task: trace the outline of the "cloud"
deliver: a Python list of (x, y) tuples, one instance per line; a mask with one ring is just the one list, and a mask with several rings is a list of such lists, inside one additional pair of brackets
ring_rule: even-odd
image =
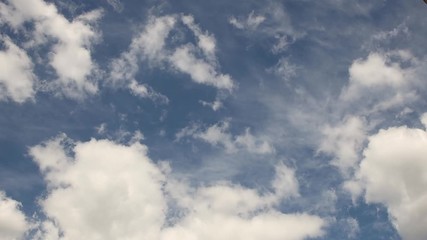
[(34, 39), (26, 44), (29, 48), (48, 43), (54, 43), (47, 57), (49, 64), (55, 71), (57, 78), (51, 85), (55, 89), (59, 89), (62, 94), (68, 97), (76, 99), (80, 99), (86, 96), (97, 92), (97, 84), (94, 75), (98, 69), (91, 57), (91, 47), (96, 40), (100, 38), (100, 34), (93, 28), (93, 24), (101, 17), (102, 13), (100, 10), (95, 10), (79, 16), (70, 21), (59, 13), (55, 5), (39, 0), (29, 2), (22, 0), (8, 0), (7, 3), (0, 3), (1, 22), (8, 24), (16, 31), (26, 30), (24, 24), (30, 22), (35, 25), (32, 33)]
[[(419, 64), (417, 59), (409, 52), (400, 50), (402, 51), (392, 51), (385, 53), (370, 53), (366, 59), (358, 59), (353, 62), (349, 69), (349, 73), (350, 77), (348, 86), (341, 92), (340, 98), (345, 102), (353, 102), (363, 100), (366, 105), (373, 104), (370, 106), (365, 106), (373, 112), (378, 111), (383, 111), (397, 106), (401, 106), (405, 103), (415, 101), (418, 97), (416, 93), (412, 88), (415, 80), (413, 73)], [(402, 65), (408, 65), (404, 69)]]
[(297, 76), (297, 66), (293, 64), (286, 58), (281, 58), (273, 68), (268, 69), (268, 72), (271, 72), (275, 74), (286, 82), (288, 82), (293, 78)]
[(212, 102), (208, 102), (204, 101), (200, 100), (202, 101), (198, 101), (204, 106), (207, 106), (211, 108), (212, 108), (213, 111), (217, 111), (223, 107), (223, 103), (219, 100), (216, 100)]
[(29, 229), (30, 225), (27, 220), (24, 214), (20, 209), (21, 205), (20, 203), (12, 199), (7, 197), (3, 191), (0, 191), (0, 238), (6, 240), (17, 240), (22, 238), (27, 230)]
[(234, 27), (241, 30), (250, 35), (251, 39), (252, 40), (264, 42), (266, 38), (275, 40), (270, 49), (273, 54), (279, 54), (286, 50), (288, 46), (304, 35), (304, 33), (296, 30), (292, 26), (290, 17), (281, 4), (274, 1), (267, 1), (263, 8), (259, 10), (260, 14), (255, 14), (255, 11), (250, 12), (247, 17), (245, 16), (241, 16), (237, 17), (233, 16), (229, 18), (229, 23)]
[(83, 143), (78, 143), (70, 149), (75, 157), (68, 156), (65, 149), (65, 136), (56, 139), (34, 147), (30, 149), (30, 154), (39, 166), (47, 182), (49, 193), (41, 202), (41, 207), (51, 223), (65, 235), (61, 239), (75, 239), (79, 238), (92, 239), (137, 239), (143, 236), (148, 239), (159, 239), (159, 232), (164, 220), (166, 208), (166, 203), (162, 191), (162, 186), (165, 181), (164, 176), (156, 165), (151, 162), (146, 155), (147, 147), (137, 143), (130, 146), (122, 146), (107, 140), (93, 140)]
[[(319, 141), (318, 152), (322, 152), (330, 155), (333, 157), (331, 164), (339, 168), (344, 177), (348, 178), (353, 175), (355, 168), (362, 158), (361, 153), (368, 136), (367, 133), (376, 129), (382, 124), (386, 124), (385, 120), (382, 114), (388, 110), (394, 110), (401, 114), (404, 108), (408, 111), (407, 105), (416, 101), (420, 98), (416, 88), (419, 80), (415, 73), (417, 69), (421, 66), (419, 61), (408, 51), (397, 50), (383, 53), (371, 52), (366, 58), (353, 61), (349, 68), (349, 81), (347, 86), (343, 87), (339, 96), (340, 101), (333, 104), (335, 110), (333, 118), (339, 118), (340, 120), (325, 124), (321, 129), (322, 134)], [(361, 191), (358, 186), (348, 182), (346, 188), (356, 191)]]
[(33, 63), (25, 51), (17, 46), (7, 37), (0, 37), (5, 46), (5, 50), (0, 51), (0, 65), (4, 67), (0, 67), (0, 100), (12, 99), (14, 101), (20, 103), (33, 98), (35, 94), (34, 83), (36, 81), (36, 77), (33, 73)]
[(427, 231), (425, 227), (427, 223), (427, 180), (426, 176), (427, 168), (427, 132), (423, 129), (409, 128), (405, 126), (381, 129), (377, 134), (370, 136), (368, 145), (363, 152), (364, 157), (354, 181), (351, 181), (346, 184), (348, 190), (352, 191), (354, 195), (362, 194), (364, 189), (364, 197), (368, 203), (381, 203), (386, 206), (391, 217), (394, 225), (404, 239), (408, 240), (423, 239), (427, 237)]
[(351, 172), (356, 167), (359, 160), (359, 154), (362, 149), (364, 140), (366, 139), (366, 127), (364, 121), (358, 117), (352, 116), (342, 121), (341, 123), (334, 126), (328, 126), (323, 127), (322, 131), (324, 138), (322, 138), (318, 151), (330, 154), (334, 157), (331, 164), (339, 168), (343, 175), (348, 176)]
[[(159, 17), (151, 17), (145, 28), (138, 36), (133, 39), (128, 51), (122, 53), (120, 57), (111, 62), (111, 67), (110, 78), (115, 85), (128, 84), (135, 80), (135, 76), (138, 72), (140, 63), (145, 62), (157, 67), (167, 66), (172, 69), (189, 75), (194, 82), (212, 86), (221, 89), (231, 90), (234, 86), (233, 81), (229, 75), (219, 73), (215, 54), (216, 48), (215, 38), (207, 32), (203, 32), (200, 28), (194, 21), (193, 17), (189, 15), (184, 15), (178, 18), (175, 14)], [(172, 29), (178, 29), (177, 23), (178, 21), (183, 23), (195, 36), (197, 40), (197, 46), (189, 42), (173, 47), (167, 45), (166, 41), (170, 36)], [(202, 52), (202, 56), (197, 55)]]
[(71, 142), (64, 135), (30, 148), (30, 154), (38, 165), (47, 183), (48, 191), (45, 197), (40, 200), (40, 205), (47, 219), (39, 223), (35, 239), (135, 239), (161, 240), (184, 239), (230, 240), (249, 239), (257, 240), (264, 239), (272, 240), (287, 239), (301, 240), (310, 237), (322, 236), (326, 222), (321, 218), (303, 213), (285, 214), (275, 208), (283, 199), (299, 196), (298, 185), (293, 170), (281, 164), (276, 167), (276, 175), (272, 181), (272, 190), (261, 194), (257, 190), (226, 182), (219, 183), (208, 186), (191, 187), (188, 183), (173, 178), (166, 163), (156, 164), (147, 157), (147, 147), (137, 142), (127, 145), (123, 145), (107, 140), (91, 140), (87, 142)]
[(119, 0), (107, 0), (108, 4), (110, 4), (116, 12), (120, 12), (119, 13), (123, 11), (124, 9), (123, 3)]
[(156, 102), (167, 104), (169, 103), (169, 99), (164, 95), (155, 91), (150, 87), (146, 85), (140, 84), (135, 81), (131, 81), (128, 87), (132, 94), (139, 97), (145, 98), (149, 98)]
[(173, 66), (178, 70), (184, 73), (189, 74), (194, 82), (209, 85), (221, 89), (232, 90), (234, 86), (232, 80), (230, 76), (226, 74), (220, 74), (216, 71), (215, 66), (195, 56), (195, 48), (191, 45), (185, 45), (176, 49), (176, 51), (170, 56), (170, 60)]
[(193, 33), (196, 37), (198, 41), (197, 42), (198, 47), (202, 50), (204, 54), (209, 60), (214, 61), (215, 61), (216, 41), (214, 37), (207, 32), (203, 32), (197, 24), (195, 24), (194, 19), (191, 15), (185, 15), (181, 17), (182, 21)]
[(201, 140), (214, 146), (220, 146), (224, 148), (228, 153), (234, 153), (240, 150), (243, 150), (251, 153), (260, 154), (270, 154), (275, 152), (274, 148), (269, 142), (260, 139), (256, 137), (250, 132), (250, 128), (246, 128), (243, 134), (233, 136), (229, 131), (230, 124), (227, 120), (213, 125), (203, 130), (200, 126), (196, 125), (189, 126), (179, 131), (176, 135), (176, 139), (178, 141), (184, 137), (190, 137)]
[(233, 26), (237, 28), (242, 30), (244, 29), (249, 30), (253, 30), (257, 29), (260, 24), (264, 22), (266, 18), (264, 16), (260, 15), (256, 15), (254, 11), (252, 11), (248, 16), (247, 18), (238, 18), (234, 17), (234, 16), (229, 19), (229, 23)]

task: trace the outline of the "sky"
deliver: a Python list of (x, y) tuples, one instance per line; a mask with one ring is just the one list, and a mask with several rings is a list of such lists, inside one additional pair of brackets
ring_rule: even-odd
[(427, 6), (423, 1), (269, 0), (204, 1), (130, 0), (0, 0), (0, 239), (9, 240), (141, 239), (150, 240), (294, 240), (389, 239), (416, 240), (427, 239), (427, 84)]

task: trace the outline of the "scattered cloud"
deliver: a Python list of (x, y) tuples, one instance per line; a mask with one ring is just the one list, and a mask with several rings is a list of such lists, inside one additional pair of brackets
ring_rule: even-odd
[(0, 100), (5, 100), (10, 99), (16, 102), (20, 103), (33, 98), (35, 94), (34, 83), (36, 81), (36, 77), (33, 73), (33, 68), (34, 66), (31, 60), (25, 51), (14, 44), (10, 38), (6, 37), (1, 37), (0, 40), (4, 43), (5, 49), (0, 52), (0, 65), (2, 66), (0, 69)]
[[(111, 65), (110, 80), (114, 86), (126, 85), (133, 93), (143, 97), (148, 95), (146, 85), (137, 84), (135, 77), (139, 70), (139, 64), (143, 62), (150, 64), (154, 67), (170, 66), (173, 69), (189, 75), (194, 82), (207, 85), (213, 86), (219, 89), (224, 89), (231, 90), (234, 86), (233, 81), (229, 75), (219, 73), (215, 54), (216, 48), (215, 38), (207, 32), (203, 32), (195, 22), (193, 17), (189, 15), (183, 15), (179, 17), (176, 15), (169, 15), (160, 17), (151, 17), (148, 23), (142, 32), (133, 39), (129, 49), (118, 58), (112, 61)], [(166, 42), (174, 28), (178, 28), (177, 23), (178, 21), (182, 22), (197, 38), (197, 46), (189, 42), (185, 44), (175, 47), (168, 46)], [(203, 53), (204, 57), (198, 56), (199, 51)], [(162, 95), (157, 93), (151, 95)]]
[(204, 106), (206, 106), (212, 108), (213, 111), (217, 111), (223, 107), (223, 103), (219, 100), (216, 100), (212, 102), (210, 102), (202, 101), (201, 99), (200, 103)]
[(282, 164), (276, 166), (276, 175), (272, 181), (272, 191), (260, 194), (257, 190), (226, 182), (205, 186), (193, 187), (185, 182), (173, 178), (167, 163), (156, 164), (147, 157), (147, 147), (137, 142), (127, 145), (123, 145), (107, 140), (91, 140), (87, 142), (71, 142), (63, 135), (44, 143), (30, 148), (30, 154), (39, 166), (47, 184), (48, 193), (39, 203), (47, 219), (38, 223), (35, 239), (73, 239), (77, 238), (98, 239), (139, 239), (143, 237), (150, 240), (195, 239), (229, 240), (242, 239), (269, 239), (273, 240), (284, 239), (301, 240), (310, 237), (318, 237), (323, 235), (326, 222), (319, 217), (303, 213), (282, 213), (275, 208), (284, 199), (299, 196), (298, 185), (294, 171)]
[(181, 17), (182, 21), (194, 34), (197, 38), (198, 39), (197, 43), (198, 47), (202, 50), (205, 56), (211, 61), (215, 61), (216, 59), (215, 53), (216, 49), (216, 41), (214, 37), (210, 34), (207, 32), (203, 32), (200, 28), (194, 21), (194, 20), (193, 16), (189, 15), (185, 15)]
[(117, 12), (121, 13), (124, 9), (123, 3), (119, 0), (107, 0), (108, 4), (110, 4), (116, 12)]
[(215, 66), (195, 56), (195, 50), (194, 46), (190, 45), (185, 45), (176, 49), (176, 50), (170, 57), (170, 61), (174, 67), (178, 70), (182, 72), (190, 75), (193, 81), (197, 83), (213, 86), (219, 89), (225, 89), (230, 91), (234, 88), (233, 82), (230, 76), (226, 74), (221, 74), (217, 72)]
[(7, 197), (3, 191), (0, 191), (0, 238), (6, 240), (17, 240), (22, 238), (26, 232), (30, 228), (30, 224), (27, 220), (24, 214), (20, 209), (21, 205), (20, 203), (12, 199)]
[(39, 0), (29, 2), (21, 0), (8, 0), (7, 3), (0, 3), (0, 22), (10, 25), (15, 31), (26, 31), (24, 24), (30, 21), (34, 26), (34, 30), (31, 32), (32, 40), (26, 43), (27, 48), (33, 48), (40, 45), (50, 43), (52, 46), (49, 53), (46, 57), (50, 67), (54, 69), (57, 79), (50, 84), (55, 91), (58, 90), (62, 94), (68, 97), (76, 99), (84, 98), (87, 95), (94, 94), (98, 91), (96, 78), (97, 66), (91, 56), (91, 46), (100, 38), (100, 34), (95, 30), (93, 26), (102, 15), (102, 10), (96, 10), (88, 12), (77, 17), (70, 21), (59, 13), (55, 5)]
[(275, 152), (274, 148), (268, 141), (260, 139), (251, 134), (250, 128), (246, 128), (243, 134), (233, 136), (229, 131), (230, 123), (227, 121), (223, 121), (204, 129), (197, 125), (192, 125), (182, 129), (176, 134), (176, 138), (178, 141), (184, 137), (190, 137), (201, 140), (214, 146), (220, 146), (224, 148), (226, 152), (230, 153), (234, 153), (240, 150), (243, 150), (251, 153), (260, 154), (271, 154)]
[[(119, 59), (112, 62), (112, 71), (111, 76), (113, 80), (120, 80), (121, 78), (128, 79), (133, 78), (138, 70), (138, 60), (141, 58), (150, 60), (150, 62), (162, 61), (164, 57), (165, 45), (166, 39), (177, 21), (175, 16), (165, 16), (161, 17), (151, 17), (148, 22), (143, 31), (140, 33), (133, 39), (128, 51), (123, 53)], [(124, 68), (122, 67), (130, 67), (130, 69)], [(122, 60), (125, 63), (121, 63)]]
[(234, 16), (229, 19), (229, 23), (233, 26), (239, 29), (244, 30), (254, 30), (258, 28), (258, 26), (264, 22), (266, 18), (264, 16), (260, 15), (256, 15), (254, 11), (253, 11), (245, 18), (241, 18), (243, 17), (238, 18), (234, 17)]
[(318, 151), (330, 154), (335, 157), (331, 162), (331, 164), (339, 168), (343, 175), (349, 176), (357, 165), (360, 158), (359, 154), (363, 147), (364, 140), (366, 139), (366, 127), (363, 120), (354, 116), (346, 118), (342, 123), (331, 126), (325, 126), (322, 130), (324, 136), (319, 147)]
[(289, 59), (287, 58), (281, 58), (273, 68), (268, 69), (268, 72), (271, 72), (275, 74), (286, 82), (288, 82), (292, 79), (297, 76), (297, 66), (291, 63)]

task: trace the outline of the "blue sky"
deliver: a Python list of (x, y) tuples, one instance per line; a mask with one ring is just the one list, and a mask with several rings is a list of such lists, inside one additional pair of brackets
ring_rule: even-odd
[(2, 0), (0, 8), (0, 239), (84, 239), (211, 240), (393, 239), (416, 240), (427, 238), (427, 131), (427, 89), (426, 6), (422, 1), (266, 0), (226, 1), (92, 0), (88, 1), (44, 0)]

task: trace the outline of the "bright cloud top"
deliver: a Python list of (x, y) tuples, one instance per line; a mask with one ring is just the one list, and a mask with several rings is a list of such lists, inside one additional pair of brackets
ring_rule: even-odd
[(15, 45), (9, 37), (2, 37), (0, 40), (3, 41), (6, 48), (4, 51), (0, 51), (0, 72), (0, 100), (12, 99), (14, 101), (20, 103), (33, 98), (35, 93), (34, 84), (36, 77), (33, 73), (33, 64), (31, 60), (24, 50)]
[(21, 239), (30, 226), (24, 214), (20, 209), (20, 204), (16, 201), (12, 199), (7, 197), (3, 191), (0, 191), (0, 238), (6, 240), (10, 240)]
[(405, 126), (381, 130), (376, 134), (369, 137), (369, 143), (367, 147), (364, 151), (364, 158), (360, 164), (360, 168), (356, 176), (356, 181), (346, 183), (346, 188), (350, 190), (353, 194), (357, 195), (365, 191), (364, 196), (368, 203), (382, 203), (387, 207), (396, 228), (405, 240), (410, 240), (423, 239), (427, 237), (427, 231), (425, 227), (427, 223), (427, 158), (427, 132), (423, 129), (409, 128)]
[[(93, 94), (97, 92), (96, 78), (94, 77), (97, 67), (92, 58), (90, 49), (94, 42), (99, 38), (99, 34), (92, 26), (101, 16), (101, 11), (95, 10), (82, 15), (70, 21), (60, 14), (55, 6), (40, 0), (31, 1), (15, 0), (8, 0), (7, 3), (0, 3), (0, 23), (7, 24), (18, 32), (28, 32), (24, 25), (29, 22), (34, 24), (34, 30), (28, 33), (32, 36), (32, 40), (25, 44), (28, 50), (43, 45), (49, 46), (51, 50), (51, 54), (47, 57), (49, 66), (55, 70), (58, 79), (48, 86), (48, 88), (59, 89), (65, 96), (77, 99), (84, 97), (88, 94)], [(17, 81), (25, 81), (25, 79), (21, 79)], [(15, 68), (19, 68), (18, 64)]]
[(283, 214), (274, 207), (285, 199), (299, 196), (298, 183), (294, 175), (294, 171), (283, 165), (276, 166), (276, 175), (272, 182), (272, 191), (261, 194), (256, 190), (226, 182), (208, 186), (193, 187), (170, 176), (167, 164), (155, 164), (147, 156), (147, 147), (139, 143), (123, 145), (106, 140), (95, 140), (73, 143), (63, 135), (30, 149), (30, 154), (39, 166), (47, 184), (48, 194), (39, 202), (47, 219), (39, 224), (36, 239), (141, 239), (141, 237), (152, 240), (196, 239), (229, 240), (250, 239), (257, 240), (262, 239), (273, 240), (286, 239), (295, 240), (321, 236), (326, 222), (318, 217), (303, 213), (291, 214)]
[[(218, 72), (218, 63), (215, 55), (216, 45), (214, 37), (206, 32), (203, 32), (195, 22), (192, 16), (186, 15), (181, 16), (177, 15), (168, 15), (159, 17), (151, 17), (144, 30), (133, 39), (129, 49), (111, 63), (111, 68), (110, 77), (113, 83), (117, 85), (127, 85), (138, 82), (135, 77), (139, 70), (139, 63), (145, 62), (153, 66), (159, 65), (166, 65), (185, 74), (189, 75), (194, 82), (201, 84), (209, 85), (219, 89), (232, 90), (234, 86), (233, 80), (229, 75)], [(178, 30), (184, 26), (178, 26), (178, 22), (187, 27), (193, 33), (197, 40), (196, 44), (190, 42), (184, 42), (180, 45), (176, 47), (170, 47), (167, 43), (173, 29)]]

